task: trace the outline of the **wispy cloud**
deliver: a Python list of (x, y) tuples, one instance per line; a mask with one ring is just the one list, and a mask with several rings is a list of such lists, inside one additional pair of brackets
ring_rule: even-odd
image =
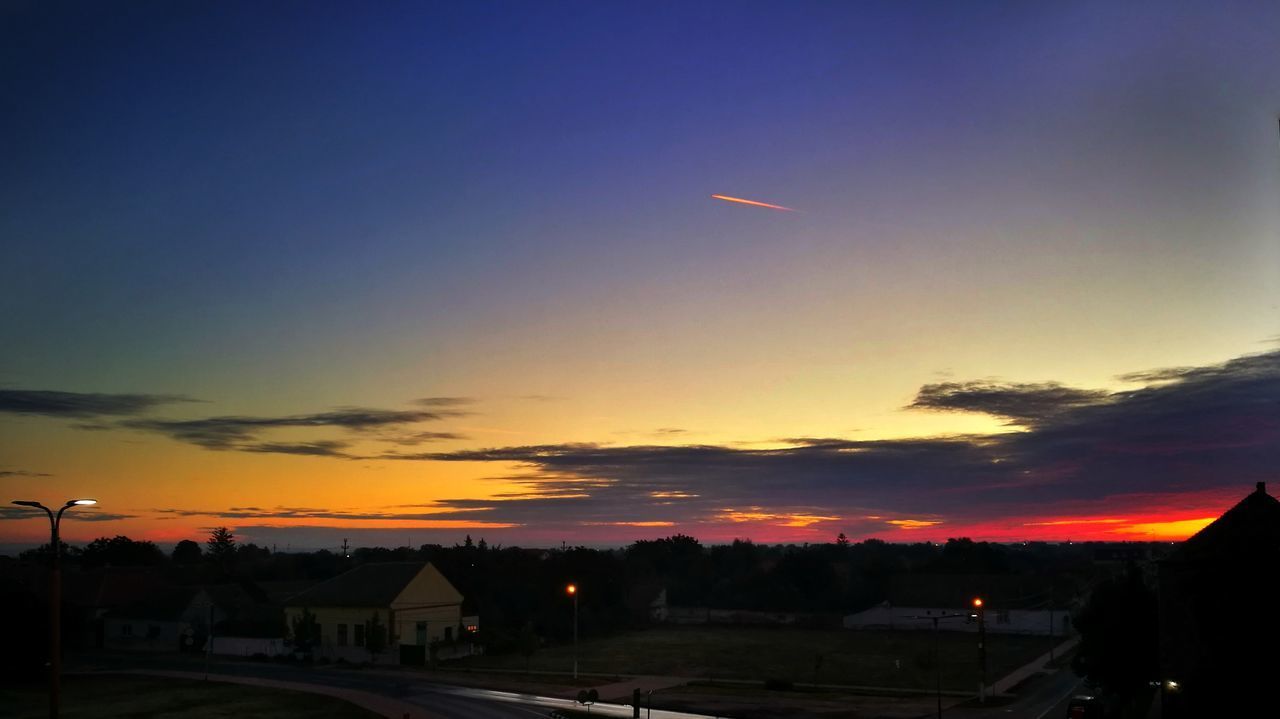
[(181, 517), (206, 517), (233, 520), (332, 520), (355, 521), (467, 521), (485, 511), (488, 507), (452, 507), (445, 505), (421, 505), (432, 510), (412, 512), (339, 510), (307, 507), (292, 507), (278, 506), (273, 508), (253, 507), (231, 507), (221, 510), (166, 508), (151, 509), (154, 514)]
[(1021, 425), (1040, 424), (1075, 408), (1105, 403), (1113, 396), (1106, 391), (1071, 388), (1054, 382), (1038, 383), (1011, 383), (1003, 384), (988, 381), (948, 382), (924, 385), (908, 409), (977, 412), (1004, 418)]
[(107, 416), (125, 416), (142, 414), (158, 406), (167, 404), (198, 401), (181, 395), (80, 393), (63, 391), (0, 389), (0, 412), (28, 415), (74, 418), (89, 418)]
[(0, 477), (49, 477), (54, 475), (47, 473), (19, 469), (13, 470), (4, 470), (0, 469)]
[[(714, 445), (658, 446), (610, 446), (588, 443), (546, 444), (395, 455), (399, 460), (510, 463), (527, 473), (504, 479), (523, 483), (537, 499), (484, 499), (487, 517), (533, 525), (575, 522), (674, 521), (678, 524), (715, 522), (737, 507), (758, 507), (771, 521), (786, 524), (801, 516), (852, 521), (896, 522), (897, 527), (945, 526), (957, 522), (1043, 514), (1043, 507), (1098, 508), (1127, 497), (1154, 497), (1195, 491), (1240, 489), (1273, 476), (1280, 453), (1280, 351), (1209, 366), (1152, 373), (1153, 385), (1116, 393), (1051, 384), (1013, 385), (958, 383), (924, 388), (917, 403), (923, 407), (983, 411), (1015, 419), (1027, 430), (1010, 434), (890, 440), (858, 440), (814, 437), (789, 439), (789, 447), (761, 449)], [(652, 510), (646, 509), (656, 497), (681, 498)], [(463, 508), (470, 500), (444, 500), (441, 504)]]
[[(136, 518), (138, 515), (107, 512), (99, 510), (81, 508), (74, 512), (70, 512), (63, 516), (63, 521), (102, 522)], [(45, 528), (47, 530), (47, 515), (41, 509), (13, 506), (0, 506), (0, 520), (16, 520), (38, 518), (46, 520)]]
[(440, 397), (429, 397), (416, 399), (412, 401), (413, 404), (425, 407), (456, 407), (474, 404), (477, 400), (471, 397), (449, 396), (442, 396)]
[(273, 453), (294, 455), (327, 457), (356, 458), (343, 451), (349, 444), (345, 442), (326, 440), (312, 442), (288, 443), (268, 442), (242, 445), (236, 448), (241, 451), (263, 453)]
[[(453, 410), (393, 410), (352, 407), (346, 407), (318, 413), (272, 417), (250, 416), (224, 416), (185, 420), (141, 418), (122, 421), (121, 425), (127, 428), (161, 434), (177, 440), (216, 450), (239, 449), (249, 451), (274, 451), (261, 449), (264, 445), (252, 443), (265, 431), (283, 428), (337, 428), (352, 431), (364, 431), (397, 427), (456, 416)], [(317, 454), (313, 451), (292, 453)], [(331, 440), (312, 444), (327, 444)]]
[(453, 432), (434, 432), (427, 431), (396, 435), (386, 435), (378, 437), (376, 441), (403, 446), (414, 446), (426, 443), (445, 441), (466, 440), (469, 436)]

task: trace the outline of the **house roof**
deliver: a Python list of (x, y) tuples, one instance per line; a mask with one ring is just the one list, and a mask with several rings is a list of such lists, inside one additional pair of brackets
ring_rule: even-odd
[(347, 607), (388, 607), (406, 587), (428, 564), (423, 562), (386, 562), (360, 565), (338, 576), (318, 584), (295, 595), (286, 602), (286, 606)]
[(1210, 558), (1222, 558), (1280, 551), (1280, 501), (1268, 494), (1264, 482), (1258, 482), (1255, 490), (1218, 518), (1188, 539), (1168, 558), (1174, 562)]
[(108, 611), (107, 616), (119, 618), (159, 620), (176, 620), (181, 616), (199, 589), (191, 587), (169, 587), (154, 594), (146, 596)]
[(148, 567), (104, 567), (99, 569), (77, 572), (63, 572), (63, 599), (69, 604), (85, 607), (112, 609), (147, 601), (150, 597), (172, 591), (175, 585), (164, 578), (156, 569)]

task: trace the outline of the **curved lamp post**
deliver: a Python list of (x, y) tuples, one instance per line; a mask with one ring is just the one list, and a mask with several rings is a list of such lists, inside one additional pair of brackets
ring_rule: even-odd
[(55, 514), (51, 509), (36, 501), (22, 500), (14, 500), (13, 504), (42, 510), (48, 515), (51, 529), (51, 540), (50, 545), (53, 556), (52, 567), (50, 575), (49, 686), (49, 717), (55, 719), (59, 716), (59, 697), (61, 662), (61, 590), (59, 526), (63, 514), (68, 508), (98, 504), (95, 499), (82, 498), (67, 501)]

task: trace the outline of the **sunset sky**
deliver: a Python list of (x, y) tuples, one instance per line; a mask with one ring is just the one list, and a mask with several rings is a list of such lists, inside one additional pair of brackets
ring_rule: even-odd
[[(1280, 479), (1280, 5), (1266, 3), (683, 3), (17, 3), (0, 8), (0, 284), (0, 499), (97, 498), (101, 507), (70, 512), (63, 534), (74, 543), (118, 533), (168, 544), (226, 524), (245, 541), (295, 548), (459, 542), (465, 534), (511, 545), (616, 544), (683, 531), (705, 541), (826, 542), (842, 531), (857, 540), (1184, 538), (1264, 481)], [(0, 545), (42, 542), (48, 524), (14, 506), (0, 511)]]

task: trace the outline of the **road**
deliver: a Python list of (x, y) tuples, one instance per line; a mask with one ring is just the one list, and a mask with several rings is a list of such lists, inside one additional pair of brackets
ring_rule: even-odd
[[(350, 689), (392, 698), (423, 708), (430, 716), (446, 719), (527, 719), (547, 716), (552, 709), (581, 708), (570, 699), (439, 684), (370, 670), (355, 671), (326, 668), (320, 669), (263, 663), (217, 662), (210, 667), (210, 674), (263, 679)], [(161, 656), (131, 656), (107, 655), (76, 662), (68, 669), (79, 671), (164, 671), (203, 672), (202, 666), (197, 662)], [(632, 717), (632, 708), (626, 705), (598, 703), (591, 706), (591, 714), (606, 717)], [(654, 709), (651, 715), (653, 719), (710, 719), (702, 715)]]
[(1035, 682), (1022, 691), (1013, 702), (1002, 706), (980, 707), (955, 707), (946, 711), (944, 717), (951, 719), (1065, 719), (1070, 698), (1083, 692), (1083, 680), (1068, 669), (1062, 669)]

